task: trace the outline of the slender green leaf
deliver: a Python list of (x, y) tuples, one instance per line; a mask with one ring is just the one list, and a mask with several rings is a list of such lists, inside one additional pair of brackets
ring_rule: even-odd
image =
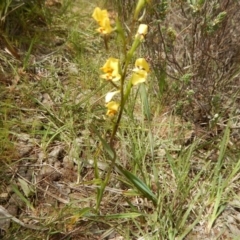
[(215, 198), (214, 206), (213, 211), (210, 217), (207, 227), (208, 231), (210, 231), (213, 225), (217, 218), (222, 212), (225, 208), (225, 205), (221, 204), (222, 197), (223, 193), (223, 184), (222, 176), (220, 175), (218, 180), (217, 193), (217, 194)]
[(151, 117), (150, 108), (148, 98), (148, 94), (146, 89), (146, 85), (144, 84), (140, 84), (140, 95), (142, 100), (143, 108), (144, 115), (146, 116), (148, 121), (150, 121)]
[(84, 217), (84, 216), (88, 215), (88, 213), (93, 209), (89, 207), (87, 207), (82, 209), (75, 215), (80, 218), (80, 217)]
[(104, 149), (108, 154), (111, 160), (115, 160), (114, 159), (116, 155), (116, 154), (113, 148), (101, 137), (100, 133), (99, 133), (94, 125), (91, 125), (91, 128), (94, 132), (99, 138), (102, 144)]
[(28, 199), (24, 197), (24, 196), (18, 189), (16, 185), (12, 185), (12, 188), (13, 190), (23, 202), (25, 202), (27, 206), (33, 210), (34, 210), (34, 208), (30, 202), (29, 200), (28, 202)]
[(118, 169), (128, 180), (129, 181), (134, 185), (141, 194), (150, 200), (155, 204), (157, 203), (157, 198), (146, 184), (133, 174), (132, 173), (128, 171), (123, 169), (121, 166), (116, 164), (116, 165)]
[(97, 197), (96, 208), (98, 212), (103, 196), (103, 194), (105, 190), (106, 185), (103, 181), (101, 184), (97, 189)]
[(123, 219), (130, 218), (134, 218), (144, 215), (141, 213), (134, 212), (131, 212), (127, 213), (121, 213), (117, 214), (105, 215), (104, 218), (111, 219)]
[(29, 197), (31, 193), (32, 193), (34, 192), (30, 185), (25, 181), (23, 179), (19, 178), (18, 179), (18, 180), (23, 191), (26, 197)]
[(229, 140), (230, 133), (229, 124), (228, 124), (225, 130), (224, 134), (220, 147), (220, 151), (218, 159), (219, 164), (223, 162), (222, 161), (224, 157), (226, 150)]

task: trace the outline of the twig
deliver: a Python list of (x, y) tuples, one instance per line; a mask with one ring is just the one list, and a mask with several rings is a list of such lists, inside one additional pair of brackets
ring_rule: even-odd
[(26, 224), (9, 213), (4, 207), (0, 205), (0, 215), (4, 215), (5, 217), (10, 219), (12, 220), (16, 223), (23, 227), (34, 230), (38, 230), (43, 231), (47, 230), (47, 228), (44, 228), (36, 226), (30, 224)]

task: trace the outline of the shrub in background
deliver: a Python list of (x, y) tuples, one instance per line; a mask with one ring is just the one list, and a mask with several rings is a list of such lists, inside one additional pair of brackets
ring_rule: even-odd
[(31, 41), (33, 37), (40, 34), (35, 34), (39, 32), (38, 26), (46, 26), (49, 19), (46, 13), (47, 10), (44, 5), (45, 1), (41, 0), (31, 0), (33, 1), (22, 0), (18, 1), (14, 0), (8, 0), (0, 2), (0, 39), (2, 48), (7, 49), (15, 58), (19, 59), (20, 57), (16, 48), (20, 47), (24, 47), (24, 50), (27, 50)]
[[(230, 113), (237, 111), (237, 105), (240, 81), (239, 76), (239, 66), (240, 60), (239, 56), (240, 44), (238, 40), (240, 35), (240, 28), (238, 28), (240, 4), (238, 1), (231, 1), (227, 0), (221, 1), (217, 0), (209, 1), (177, 1), (161, 0), (163, 1), (151, 0), (152, 4), (142, 11), (142, 18), (139, 20), (147, 22), (150, 28), (146, 43), (145, 53), (151, 63), (153, 69), (155, 74), (155, 94), (159, 95), (160, 101), (168, 102), (172, 106), (175, 111), (189, 121), (201, 126), (210, 126), (216, 119), (224, 121), (228, 118)], [(129, 11), (131, 11), (133, 2), (126, 1), (121, 10), (123, 21), (126, 21)], [(119, 8), (118, 0), (112, 2)], [(144, 15), (144, 10), (148, 13)]]

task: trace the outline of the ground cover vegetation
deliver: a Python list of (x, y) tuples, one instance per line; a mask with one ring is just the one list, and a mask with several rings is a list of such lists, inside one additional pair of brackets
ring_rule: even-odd
[(240, 239), (240, 233), (240, 170), (240, 65), (239, 20), (240, 2), (227, 0), (185, 0), (181, 1), (161, 0), (107, 0), (103, 1), (69, 0), (9, 0), (0, 2), (0, 198), (0, 239), (134, 239), (138, 240), (171, 239)]

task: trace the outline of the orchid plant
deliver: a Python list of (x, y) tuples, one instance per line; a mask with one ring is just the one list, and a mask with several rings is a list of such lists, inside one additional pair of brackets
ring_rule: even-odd
[[(140, 24), (138, 27), (137, 33), (133, 35), (134, 37), (132, 45), (129, 51), (127, 51), (125, 35), (122, 27), (120, 21), (116, 18), (116, 26), (112, 27), (110, 23), (109, 15), (107, 10), (102, 10), (98, 7), (96, 7), (92, 15), (100, 27), (96, 29), (103, 37), (105, 42), (106, 50), (108, 50), (108, 36), (114, 32), (116, 32), (122, 41), (124, 54), (123, 52), (124, 59), (120, 59), (112, 57), (108, 58), (105, 63), (100, 69), (103, 73), (99, 77), (108, 82), (114, 87), (114, 91), (108, 92), (105, 97), (106, 115), (112, 119), (114, 124), (111, 136), (108, 144), (104, 139), (100, 138), (111, 159), (112, 163), (108, 171), (104, 182), (103, 182), (101, 190), (99, 194), (100, 195), (97, 206), (97, 210), (101, 201), (103, 192), (109, 180), (112, 169), (116, 166), (116, 154), (115, 154), (113, 141), (120, 125), (121, 120), (124, 108), (133, 87), (135, 87), (146, 82), (150, 69), (148, 62), (143, 58), (136, 58), (134, 67), (131, 65), (136, 51), (142, 42), (144, 42), (148, 31), (148, 26), (145, 24)], [(139, 0), (135, 10), (133, 19), (135, 21), (138, 15), (146, 3), (150, 3), (151, 1)], [(120, 95), (120, 101), (112, 100), (118, 95)], [(130, 68), (131, 70), (131, 75), (127, 76)]]

